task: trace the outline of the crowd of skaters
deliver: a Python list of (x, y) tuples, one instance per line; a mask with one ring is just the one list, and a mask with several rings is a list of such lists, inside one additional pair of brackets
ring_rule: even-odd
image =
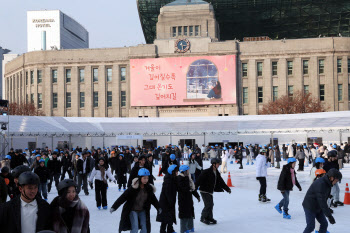
[[(23, 219), (11, 219), (22, 214), (21, 207), (30, 206), (35, 201), (36, 208), (43, 206), (52, 212), (47, 215), (55, 219), (50, 226), (45, 226), (46, 219), (35, 218), (37, 228), (27, 232), (37, 232), (41, 229), (49, 229), (55, 232), (89, 232), (89, 210), (80, 200), (78, 194), (83, 190), (85, 195), (89, 195), (89, 188), (94, 189), (97, 209), (108, 209), (107, 198), (108, 182), (118, 183), (118, 189), (122, 194), (109, 210), (112, 214), (120, 205), (124, 204), (119, 227), (119, 231), (125, 231), (138, 232), (140, 226), (142, 232), (151, 232), (151, 227), (149, 213), (151, 204), (158, 210), (157, 221), (162, 222), (160, 232), (175, 232), (173, 226), (176, 221), (175, 206), (177, 194), (178, 198), (180, 225), (180, 232), (194, 232), (193, 220), (194, 212), (192, 196), (201, 201), (200, 194), (204, 203), (201, 219), (204, 224), (216, 224), (217, 222), (213, 217), (213, 193), (225, 191), (231, 193), (230, 189), (223, 180), (218, 169), (221, 164), (221, 173), (227, 173), (227, 163), (239, 163), (239, 169), (243, 169), (243, 157), (247, 158), (247, 165), (257, 163), (257, 178), (261, 185), (258, 201), (265, 202), (271, 201), (266, 197), (266, 167), (280, 168), (280, 160), (288, 160), (287, 165), (283, 166), (278, 186), (281, 191), (283, 198), (276, 208), (284, 217), (290, 219), (288, 212), (289, 192), (295, 184), (301, 190), (294, 169), (297, 159), (299, 163), (299, 171), (303, 171), (305, 165), (311, 164), (320, 167), (316, 160), (320, 158), (325, 159), (331, 163), (327, 172), (333, 168), (341, 169), (344, 162), (349, 162), (349, 147), (346, 143), (340, 145), (332, 144), (328, 147), (323, 145), (314, 144), (310, 145), (302, 144), (283, 144), (281, 148), (277, 145), (224, 145), (180, 146), (170, 145), (148, 149), (144, 147), (127, 147), (123, 146), (111, 148), (78, 148), (60, 150), (38, 149), (32, 151), (16, 149), (9, 152), (1, 162), (1, 202), (7, 202), (0, 206), (0, 221), (17, 223)], [(153, 184), (156, 178), (153, 174), (153, 167), (160, 159), (162, 166), (158, 175), (164, 174), (163, 188), (158, 202), (154, 195), (155, 189)], [(332, 188), (331, 206), (335, 207), (341, 204), (339, 200), (339, 187), (336, 182)], [(54, 181), (59, 195), (48, 207), (47, 192), (51, 192), (51, 186)], [(30, 220), (19, 225), (9, 226), (5, 232), (20, 232)], [(203, 171), (203, 160), (210, 160), (211, 167)], [(18, 212), (5, 212), (10, 207), (16, 207)], [(31, 178), (22, 178), (23, 183), (19, 182), (21, 173)], [(75, 218), (80, 219), (80, 226), (76, 226)], [(187, 160), (186, 165), (181, 165), (180, 160)], [(5, 201), (9, 195), (10, 201)], [(18, 231), (12, 231), (15, 226)], [(65, 179), (67, 174), (70, 179)], [(292, 169), (295, 174), (291, 175)], [(42, 224), (37, 223), (44, 220)]]

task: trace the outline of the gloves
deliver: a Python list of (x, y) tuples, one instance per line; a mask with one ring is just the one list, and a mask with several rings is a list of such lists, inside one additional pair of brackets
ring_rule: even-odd
[(13, 194), (10, 194), (10, 198), (13, 199), (14, 195), (13, 197)]
[(111, 214), (115, 211), (117, 211), (113, 208), (110, 208), (110, 212)]
[(282, 190), (281, 193), (284, 194), (285, 192), (286, 191)]
[(158, 210), (158, 214), (161, 214), (162, 213), (162, 209), (160, 207)]
[(229, 189), (228, 193), (231, 194), (231, 189)]
[(302, 188), (300, 186), (299, 191), (302, 191)]
[(333, 216), (331, 214), (328, 218), (328, 219), (331, 224), (335, 224), (336, 222)]
[(154, 182), (156, 179), (154, 176), (153, 178)]
[(197, 199), (199, 203), (201, 199), (200, 198), (199, 196)]
[(114, 180), (113, 183), (116, 184), (116, 180)]

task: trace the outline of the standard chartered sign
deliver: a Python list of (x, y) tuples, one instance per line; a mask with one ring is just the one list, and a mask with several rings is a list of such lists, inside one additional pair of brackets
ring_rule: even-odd
[(51, 24), (49, 23), (53, 23), (56, 21), (53, 19), (33, 19), (32, 22), (33, 23), (36, 25), (34, 26), (38, 28), (51, 27)]

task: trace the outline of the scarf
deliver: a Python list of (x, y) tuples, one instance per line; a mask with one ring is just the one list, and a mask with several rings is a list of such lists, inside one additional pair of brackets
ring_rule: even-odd
[(73, 222), (72, 228), (70, 233), (87, 233), (89, 230), (89, 212), (87, 208), (84, 203), (80, 200), (78, 194), (73, 201), (70, 201), (65, 198), (58, 197), (53, 200), (52, 203), (54, 207), (57, 203), (57, 207), (54, 208), (53, 213), (53, 230), (57, 233), (68, 233), (69, 231), (66, 226), (66, 225), (61, 217), (64, 212), (65, 214), (66, 209), (70, 207), (75, 207), (74, 221)]
[(295, 176), (294, 169), (292, 168), (290, 168), (292, 182), (294, 187), (295, 184)]
[(105, 177), (105, 170), (106, 170), (104, 166), (102, 166), (98, 165), (101, 173), (101, 177), (104, 183), (107, 184), (107, 181)]

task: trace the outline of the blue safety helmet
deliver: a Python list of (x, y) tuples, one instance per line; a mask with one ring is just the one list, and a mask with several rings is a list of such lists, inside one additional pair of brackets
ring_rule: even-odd
[(214, 145), (217, 146), (218, 146), (218, 144)]
[(189, 166), (187, 165), (181, 165), (179, 169), (180, 172), (184, 172), (188, 170), (189, 170)]
[(118, 155), (124, 157), (124, 155), (122, 154), (120, 154)]
[(136, 153), (139, 153), (139, 150), (136, 150)]
[(28, 150), (28, 148), (25, 148), (25, 150)]
[(42, 155), (38, 154), (34, 157), (42, 157), (40, 156)]
[(295, 158), (289, 158), (287, 162), (289, 163), (287, 164), (292, 163), (293, 163), (297, 161)]
[(307, 146), (306, 145), (303, 146), (306, 150)]
[(45, 160), (43, 159), (41, 159), (40, 158), (39, 163), (44, 162), (45, 164)]
[(227, 147), (224, 147), (223, 150), (227, 150)]
[(6, 155), (5, 158), (11, 160), (12, 157), (10, 155)]
[(35, 154), (36, 152), (36, 150), (33, 150), (32, 153)]
[(57, 149), (55, 149), (54, 152), (59, 152), (59, 150)]
[(297, 144), (298, 147), (300, 147), (300, 144)]
[(211, 148), (214, 148), (214, 146), (211, 146)]
[(229, 146), (229, 148), (232, 148), (232, 146)]
[(323, 158), (319, 157), (317, 157), (315, 161), (315, 163), (325, 163), (325, 160)]
[(270, 149), (272, 149), (271, 145), (269, 148)]
[(169, 166), (168, 170), (167, 170), (170, 175), (171, 175), (173, 171), (174, 171), (177, 166), (178, 165), (172, 164), (174, 165)]
[(337, 147), (337, 145), (333, 145), (333, 148), (336, 149)]
[(72, 148), (72, 151), (76, 150), (74, 149), (76, 148)]
[(176, 158), (175, 154), (171, 154), (170, 157), (171, 160), (175, 160)]
[(145, 176), (150, 176), (150, 174), (149, 170), (145, 168), (141, 168), (138, 172), (138, 176), (140, 177)]

